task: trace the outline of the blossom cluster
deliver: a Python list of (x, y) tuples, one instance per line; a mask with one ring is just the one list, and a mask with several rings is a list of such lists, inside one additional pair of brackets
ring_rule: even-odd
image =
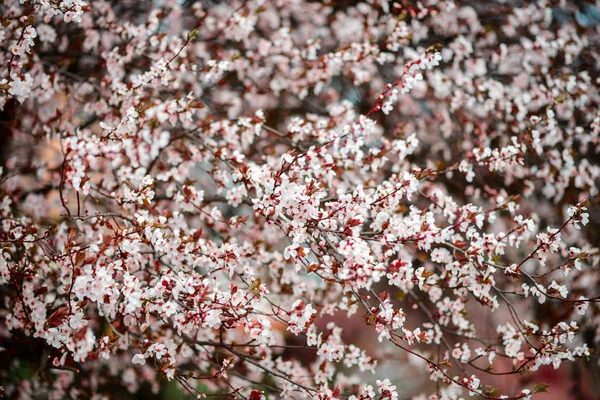
[[(21, 399), (43, 397), (108, 399), (121, 390), (145, 398), (173, 381), (189, 398), (380, 399), (452, 400), (476, 395), (483, 398), (528, 399), (548, 388), (537, 380), (545, 367), (563, 371), (579, 363), (599, 363), (592, 349), (600, 343), (600, 248), (600, 66), (600, 5), (579, 6), (568, 1), (476, 2), (463, 0), (363, 1), (254, 0), (121, 2), (66, 0), (19, 0), (0, 4), (0, 163), (0, 359), (0, 395)], [(589, 388), (578, 381), (572, 384), (582, 397)], [(534, 378), (526, 383), (518, 378), (528, 372)]]

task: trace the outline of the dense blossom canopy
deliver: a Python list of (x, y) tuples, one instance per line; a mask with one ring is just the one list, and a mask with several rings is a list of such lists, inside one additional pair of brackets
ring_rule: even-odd
[[(0, 186), (0, 389), (8, 398), (79, 398), (102, 399), (151, 396), (172, 383), (191, 397), (262, 399), (457, 399), (474, 395), (486, 398), (528, 398), (548, 389), (537, 370), (598, 365), (592, 349), (600, 342), (600, 217), (597, 210), (600, 167), (600, 13), (596, 4), (584, 1), (475, 1), (461, 0), (383, 1), (233, 0), (229, 1), (127, 0), (5, 0), (0, 6), (0, 125), (2, 172)], [(576, 379), (572, 392), (583, 397), (587, 385)]]

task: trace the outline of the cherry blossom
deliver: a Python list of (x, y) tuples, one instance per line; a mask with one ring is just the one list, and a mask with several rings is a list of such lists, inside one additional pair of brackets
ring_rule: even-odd
[(39, 397), (107, 399), (124, 392), (145, 398), (171, 387), (183, 398), (308, 399), (458, 399), (466, 397), (528, 399), (554, 387), (543, 382), (546, 369), (556, 369), (578, 399), (599, 391), (597, 379), (580, 379), (579, 370), (600, 362), (593, 350), (600, 343), (599, 240), (600, 126), (599, 5), (564, 1), (351, 1), (262, 0), (121, 2), (66, 0), (19, 0), (0, 4), (0, 294), (1, 397), (27, 399)]

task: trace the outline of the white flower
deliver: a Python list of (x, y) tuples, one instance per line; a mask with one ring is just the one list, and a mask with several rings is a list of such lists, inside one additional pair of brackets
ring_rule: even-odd
[(9, 86), (9, 94), (14, 95), (21, 104), (30, 96), (33, 83), (33, 79), (30, 75), (26, 73), (23, 76), (24, 80), (18, 75), (14, 73), (11, 73), (11, 80)]
[(133, 365), (134, 364), (136, 364), (145, 365), (146, 361), (146, 359), (144, 355), (142, 354), (135, 354), (132, 360)]
[(302, 247), (297, 243), (292, 243), (291, 245), (287, 247), (284, 251), (284, 259), (288, 260), (294, 258), (298, 256), (303, 256), (306, 254), (304, 248)]

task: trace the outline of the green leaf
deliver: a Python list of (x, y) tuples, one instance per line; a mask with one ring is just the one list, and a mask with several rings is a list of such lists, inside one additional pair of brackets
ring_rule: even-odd
[(535, 384), (533, 388), (533, 393), (540, 393), (545, 392), (545, 393), (549, 392), (548, 387), (551, 385), (543, 383), (537, 383), (539, 384)]
[(198, 29), (194, 29), (194, 30), (188, 33), (187, 38), (188, 40), (192, 40), (196, 38), (198, 33)]
[(399, 290), (394, 294), (394, 298), (400, 301), (402, 301), (406, 298), (407, 294), (407, 293), (401, 290)]
[(568, 97), (567, 94), (563, 93), (555, 97), (555, 102), (559, 104), (564, 102), (567, 98)]

